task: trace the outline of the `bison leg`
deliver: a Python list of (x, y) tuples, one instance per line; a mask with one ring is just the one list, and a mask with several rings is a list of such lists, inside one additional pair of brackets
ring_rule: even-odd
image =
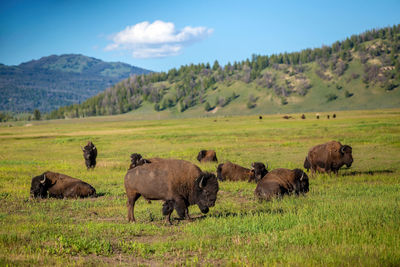
[(174, 207), (174, 202), (172, 200), (168, 200), (163, 203), (162, 213), (166, 216), (166, 222), (172, 225), (172, 223), (170, 219), (170, 217), (173, 211)]
[(136, 222), (134, 215), (134, 206), (136, 201), (141, 195), (138, 193), (136, 192), (128, 196), (128, 200), (127, 204), (128, 208), (128, 222)]
[(190, 219), (188, 211), (188, 206), (183, 199), (177, 199), (179, 200), (175, 200), (175, 209), (177, 212), (180, 219)]

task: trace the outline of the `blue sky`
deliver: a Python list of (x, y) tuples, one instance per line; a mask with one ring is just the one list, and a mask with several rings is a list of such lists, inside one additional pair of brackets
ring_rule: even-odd
[(229, 62), (245, 60), (253, 54), (270, 55), (274, 53), (300, 51), (301, 49), (319, 47), (371, 29), (400, 24), (400, 0), (364, 1), (257, 1), (250, 0), (244, 1), (173, 1), (117, 1), (74, 1), (29, 1), (9, 0), (0, 2), (0, 64), (13, 65), (50, 55), (71, 53), (82, 54), (106, 61), (121, 61), (136, 66), (156, 71), (167, 71), (171, 68), (193, 63), (210, 62), (217, 60), (223, 65)]

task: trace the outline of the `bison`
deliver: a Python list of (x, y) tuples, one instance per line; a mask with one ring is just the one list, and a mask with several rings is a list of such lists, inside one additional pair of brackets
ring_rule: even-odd
[(274, 197), (281, 197), (286, 194), (290, 194), (294, 193), (298, 196), (300, 193), (304, 194), (309, 191), (309, 183), (308, 176), (302, 170), (298, 169), (291, 170), (282, 168), (280, 168), (271, 171), (258, 182), (254, 193), (257, 198), (269, 201)]
[(210, 161), (218, 162), (216, 155), (216, 152), (213, 150), (202, 150), (198, 153), (197, 160), (200, 162), (212, 162)]
[(88, 141), (88, 144), (83, 148), (81, 147), (85, 161), (86, 166), (88, 170), (92, 168), (93, 169), (95, 168), (96, 164), (97, 153), (97, 149), (95, 145), (90, 141)]
[(306, 118), (305, 114), (302, 114), (301, 117), (301, 119), (306, 119)]
[(217, 178), (222, 181), (228, 180), (233, 181), (246, 181), (250, 182), (254, 181), (257, 182), (266, 175), (268, 171), (266, 167), (263, 163), (259, 162), (255, 162), (251, 164), (251, 169), (246, 168), (228, 161), (228, 162), (221, 164), (217, 167)]
[(129, 169), (136, 168), (134, 167), (139, 166), (148, 163), (152, 163), (149, 160), (145, 159), (140, 155), (142, 154), (134, 153), (130, 155), (131, 159), (131, 163), (129, 167)]
[(331, 171), (337, 174), (339, 169), (344, 165), (348, 167), (352, 166), (353, 161), (352, 152), (352, 147), (348, 145), (343, 145), (339, 142), (335, 141), (331, 141), (326, 143), (315, 146), (310, 149), (304, 163), (304, 167), (308, 170), (310, 168), (313, 175), (316, 171), (330, 173)]
[(49, 171), (46, 172), (33, 178), (32, 177), (30, 193), (32, 197), (37, 198), (46, 198), (47, 196), (51, 197), (60, 198), (73, 198), (96, 197), (96, 190), (89, 184), (78, 179), (62, 174)]
[(188, 211), (188, 206), (197, 204), (203, 214), (207, 213), (210, 207), (214, 206), (216, 201), (219, 188), (217, 179), (214, 174), (201, 171), (199, 167), (187, 161), (174, 159), (167, 159), (153, 158), (149, 160), (152, 163), (141, 165), (129, 170), (124, 179), (124, 184), (128, 199), (127, 203), (128, 209), (128, 221), (136, 221), (134, 215), (134, 206), (137, 199), (142, 195), (145, 199), (154, 200), (164, 200), (162, 212), (166, 217), (166, 221), (171, 224), (170, 216), (174, 209), (175, 209), (181, 219), (190, 219)]

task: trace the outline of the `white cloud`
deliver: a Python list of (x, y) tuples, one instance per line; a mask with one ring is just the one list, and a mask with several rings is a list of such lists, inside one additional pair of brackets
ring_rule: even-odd
[(132, 51), (133, 57), (140, 58), (145, 58), (164, 57), (177, 55), (182, 51), (183, 47), (206, 38), (213, 33), (213, 29), (208, 29), (205, 27), (192, 27), (188, 26), (179, 31), (175, 31), (175, 25), (170, 22), (165, 22), (158, 20), (152, 23), (145, 21), (132, 26), (127, 26), (124, 30), (113, 35), (112, 40), (114, 42), (106, 46), (105, 51), (119, 50), (117, 49)]

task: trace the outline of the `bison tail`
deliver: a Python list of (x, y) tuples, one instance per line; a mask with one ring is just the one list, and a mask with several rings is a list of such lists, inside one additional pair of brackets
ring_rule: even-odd
[(223, 164), (219, 164), (217, 168), (217, 179), (221, 181), (225, 180), (224, 179), (222, 176), (222, 168), (224, 164), (222, 163)]
[(307, 169), (307, 173), (311, 167), (311, 165), (308, 159), (308, 157), (306, 157), (304, 163), (304, 168)]

